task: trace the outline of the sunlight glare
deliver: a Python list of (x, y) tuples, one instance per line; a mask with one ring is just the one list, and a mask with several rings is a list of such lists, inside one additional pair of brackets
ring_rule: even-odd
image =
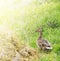
[(20, 4), (21, 6), (25, 6), (30, 4), (32, 1), (33, 0), (22, 0)]
[[(15, 21), (17, 21), (16, 23), (18, 23), (22, 29), (26, 25), (23, 21), (21, 21), (21, 19), (23, 17), (23, 15), (25, 15), (24, 13), (25, 13), (24, 6), (26, 8), (26, 6), (28, 6), (33, 0), (21, 0), (18, 2), (18, 0), (0, 0), (0, 19), (2, 21), (2, 24), (0, 24), (0, 29), (1, 29), (1, 32), (4, 32), (7, 31), (8, 28), (9, 28), (9, 26), (16, 22)], [(16, 20), (18, 20), (18, 15), (21, 15), (21, 18), (19, 18), (20, 22)], [(17, 17), (17, 19), (15, 19)], [(11, 23), (11, 22), (13, 22)], [(8, 27), (6, 28), (6, 27)], [(4, 30), (6, 30), (4, 31)], [(10, 22), (10, 23), (9, 23)], [(19, 22), (19, 23), (18, 22)]]

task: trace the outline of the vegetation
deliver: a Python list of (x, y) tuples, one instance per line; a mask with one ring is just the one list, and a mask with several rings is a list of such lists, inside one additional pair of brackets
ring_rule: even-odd
[[(6, 1), (4, 7), (1, 3), (0, 8), (1, 6), (0, 10), (0, 14), (1, 12), (0, 17), (0, 27), (1, 31), (7, 28), (7, 29), (11, 30), (16, 34), (18, 35), (20, 42), (22, 41), (27, 44), (28, 44), (35, 49), (38, 50), (39, 54), (39, 60), (37, 61), (60, 61), (60, 1), (58, 0), (31, 0), (33, 1), (27, 0), (25, 3), (25, 0), (15, 0), (15, 1), (13, 0), (9, 2), (8, 1), (8, 0)], [(39, 35), (37, 35), (39, 34), (35, 32), (36, 29), (40, 27), (41, 26), (43, 26), (43, 37), (50, 41), (51, 45), (52, 43), (53, 50), (51, 52), (45, 53), (45, 52), (38, 49), (36, 43), (36, 41)], [(10, 4), (7, 4), (8, 3)]]

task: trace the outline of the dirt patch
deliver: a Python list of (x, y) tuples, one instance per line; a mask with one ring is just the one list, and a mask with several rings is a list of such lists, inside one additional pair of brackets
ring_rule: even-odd
[(34, 49), (23, 43), (21, 43), (17, 36), (13, 34), (5, 33), (0, 33), (0, 61), (38, 61), (37, 57), (38, 59), (38, 56), (37, 51)]

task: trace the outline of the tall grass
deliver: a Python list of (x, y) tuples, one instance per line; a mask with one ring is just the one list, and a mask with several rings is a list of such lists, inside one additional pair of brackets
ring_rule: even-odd
[[(39, 61), (60, 61), (59, 57), (60, 59), (60, 2), (57, 1), (56, 3), (56, 0), (53, 0), (53, 3), (52, 1), (44, 3), (45, 4), (34, 1), (27, 5), (22, 6), (18, 4), (22, 3), (20, 1), (19, 3), (17, 2), (12, 6), (16, 8), (10, 10), (10, 8), (5, 9), (4, 7), (5, 11), (4, 10), (1, 16), (0, 14), (1, 19), (0, 17), (0, 25), (2, 25), (9, 28), (9, 29), (14, 31), (19, 37), (20, 41), (22, 40), (26, 43), (28, 43), (31, 47), (36, 48), (37, 48), (36, 41), (39, 35), (37, 35), (39, 34), (34, 31), (41, 26), (43, 26), (43, 38), (44, 38), (48, 39), (51, 43), (53, 47), (53, 49), (51, 53), (47, 54), (43, 52), (44, 53), (40, 53), (39, 51), (40, 57)], [(1, 12), (3, 9), (4, 8), (1, 8)]]

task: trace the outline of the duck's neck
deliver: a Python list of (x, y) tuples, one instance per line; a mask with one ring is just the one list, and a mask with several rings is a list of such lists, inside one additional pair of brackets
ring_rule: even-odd
[(42, 32), (40, 32), (40, 33), (39, 36), (40, 34), (39, 38), (42, 39)]

